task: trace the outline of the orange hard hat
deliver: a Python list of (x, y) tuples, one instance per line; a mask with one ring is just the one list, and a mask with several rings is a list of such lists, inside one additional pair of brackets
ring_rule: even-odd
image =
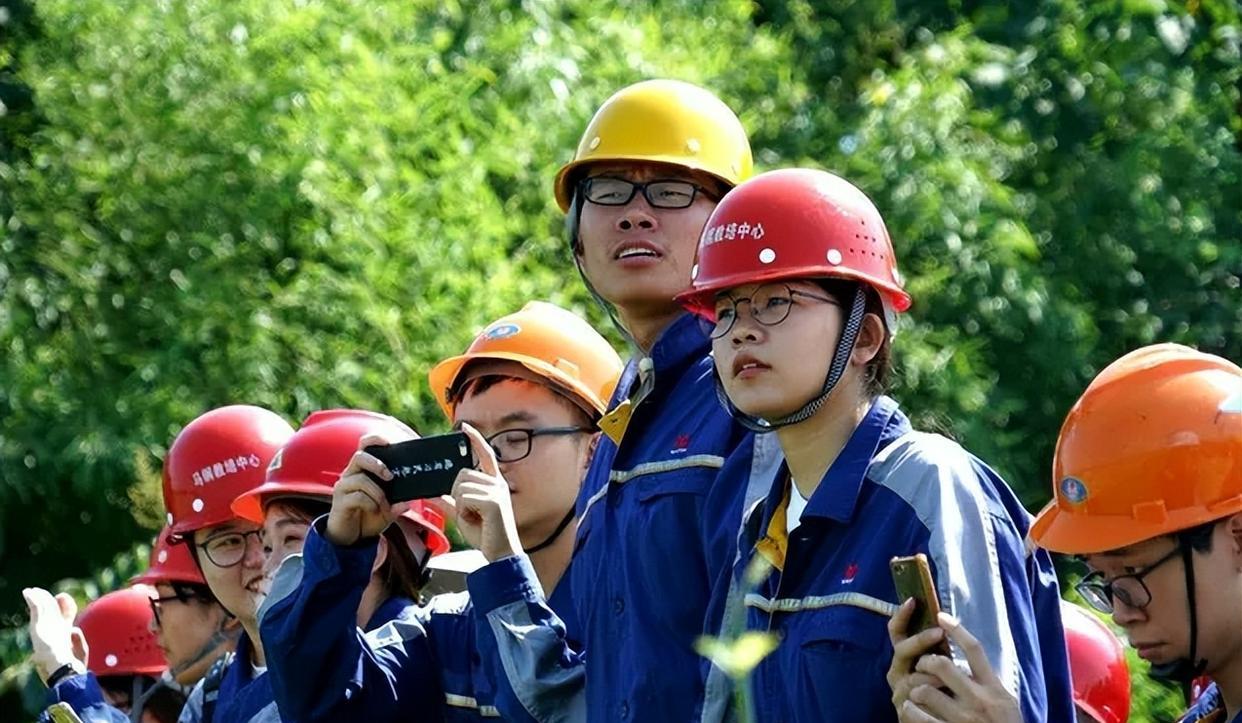
[(485, 361), (518, 363), (534, 376), (556, 388), (595, 417), (602, 415), (619, 380), (623, 365), (619, 356), (609, 343), (589, 324), (576, 314), (550, 303), (535, 301), (528, 303), (518, 312), (502, 317), (489, 325), (476, 337), (464, 354), (448, 358), (438, 363), (429, 374), (430, 387), (445, 415), (452, 420), (455, 403), (451, 396), (459, 385), (462, 371), (470, 364)]
[(161, 675), (168, 667), (155, 635), (150, 628), (153, 617), (151, 602), (154, 591), (150, 587), (140, 585), (108, 593), (93, 601), (79, 615), (75, 625), (81, 629), (89, 650), (87, 668), (98, 676), (133, 675)]
[(183, 583), (206, 585), (204, 577), (187, 544), (173, 542), (171, 528), (165, 527), (160, 533), (152, 550), (147, 570), (130, 581), (131, 584)]
[(1129, 718), (1131, 682), (1122, 644), (1111, 630), (1098, 618), (1080, 606), (1062, 600), (1061, 605), (1075, 704), (1099, 723), (1125, 723)]
[(1174, 344), (1159, 344), (1139, 349), (1118, 359), (1096, 377), (1071, 410), (1060, 432), (1053, 463), (1054, 498), (1036, 518), (1030, 534), (1037, 544), (1059, 553), (1086, 554), (1122, 548), (1149, 539), (1187, 529), (1242, 511), (1242, 369), (1223, 358)]

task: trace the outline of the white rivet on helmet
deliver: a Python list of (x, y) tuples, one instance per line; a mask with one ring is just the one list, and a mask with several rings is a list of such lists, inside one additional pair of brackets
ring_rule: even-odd
[(114, 654), (108, 654), (105, 658), (105, 664), (109, 667), (115, 667), (118, 663), (118, 657)]
[(765, 248), (759, 252), (759, 259), (760, 263), (769, 264), (776, 260), (776, 254), (774, 250), (770, 248)]
[(601, 137), (597, 136), (590, 141), (589, 148), (592, 150), (596, 150), (600, 146), (601, 142)]
[(692, 279), (696, 279), (699, 272), (699, 268), (698, 264), (692, 265), (691, 275)]
[(174, 520), (173, 514), (170, 512), (168, 513), (167, 514), (167, 523), (170, 527), (173, 524)]
[(827, 261), (833, 265), (840, 265), (843, 259), (840, 251), (836, 248), (828, 250), (826, 255)]
[(698, 154), (701, 148), (700, 142), (697, 139), (691, 138), (686, 141), (686, 150), (691, 154)]
[(167, 561), (168, 554), (167, 550), (160, 550), (157, 556), (158, 563), (163, 563)]
[(202, 500), (198, 498), (193, 500), (191, 507), (196, 512), (200, 512), (204, 509), (204, 504)]

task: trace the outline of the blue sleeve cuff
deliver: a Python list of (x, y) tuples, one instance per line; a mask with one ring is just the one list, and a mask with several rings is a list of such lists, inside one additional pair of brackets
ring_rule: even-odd
[(484, 615), (498, 608), (514, 602), (535, 599), (543, 599), (544, 595), (529, 559), (524, 555), (515, 555), (487, 564), (467, 576), (467, 587), (475, 608)]
[(70, 675), (60, 681), (52, 688), (48, 690), (46, 698), (48, 707), (61, 702), (68, 704), (84, 721), (125, 721), (129, 719), (108, 704), (94, 674), (89, 672), (84, 674)]
[(326, 527), (327, 515), (323, 515), (312, 524), (303, 548), (304, 567), (303, 574), (306, 581), (313, 583), (340, 576), (348, 583), (365, 586), (369, 582), (378, 549), (378, 539), (367, 539), (348, 546), (336, 545), (328, 541), (323, 533)]

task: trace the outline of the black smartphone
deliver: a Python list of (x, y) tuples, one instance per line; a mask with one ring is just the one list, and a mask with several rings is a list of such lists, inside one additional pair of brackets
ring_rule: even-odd
[(433, 498), (450, 493), (459, 470), (476, 466), (468, 439), (464, 433), (455, 433), (426, 437), (388, 445), (368, 446), (364, 450), (384, 463), (393, 476), (392, 480), (384, 480), (368, 471), (367, 475), (383, 488), (390, 503), (419, 499)]
[[(912, 636), (925, 630), (938, 626), (937, 619), (940, 609), (939, 601), (927, 558), (923, 553), (907, 557), (895, 557), (889, 562), (899, 604), (910, 598), (916, 599), (916, 607), (907, 630), (907, 635)], [(942, 639), (940, 644), (928, 652), (949, 656), (949, 649), (946, 641)]]

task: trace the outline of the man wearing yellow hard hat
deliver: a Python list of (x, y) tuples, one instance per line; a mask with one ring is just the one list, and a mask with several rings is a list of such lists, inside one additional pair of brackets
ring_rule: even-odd
[[(564, 700), (563, 688), (582, 684), (569, 668), (584, 661), (587, 720), (690, 721), (702, 690), (700, 662), (692, 643), (702, 629), (710, 585), (703, 526), (705, 496), (724, 460), (747, 436), (716, 399), (708, 333), (673, 300), (691, 282), (697, 244), (707, 218), (725, 193), (752, 174), (752, 158), (747, 136), (735, 114), (709, 90), (675, 80), (649, 80), (623, 88), (603, 103), (586, 128), (574, 156), (555, 177), (555, 198), (566, 216), (574, 261), (585, 283), (633, 346), (633, 353), (600, 426), (605, 433), (582, 486), (577, 505), (579, 524), (570, 576), (574, 609), (582, 626), (582, 658), (575, 658), (555, 633), (499, 638), (500, 658), (563, 661), (546, 667), (496, 665), (509, 688), (523, 691), (531, 708)], [(470, 575), (487, 579), (486, 594), (475, 594), (475, 603), (496, 632), (529, 628), (529, 599), (530, 582), (495, 563)]]

